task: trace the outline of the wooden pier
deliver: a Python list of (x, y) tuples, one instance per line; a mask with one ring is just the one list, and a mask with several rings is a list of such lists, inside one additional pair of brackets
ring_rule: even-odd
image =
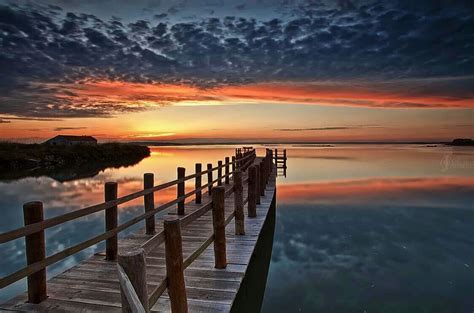
[[(267, 149), (264, 157), (257, 157), (255, 148), (236, 149), (235, 156), (225, 158), (215, 168), (210, 163), (203, 172), (201, 163), (196, 164), (195, 173), (187, 176), (184, 168), (178, 168), (176, 180), (155, 187), (153, 173), (144, 174), (144, 189), (117, 199), (117, 184), (111, 181), (105, 184), (105, 202), (49, 219), (43, 219), (43, 207), (41, 202), (31, 202), (24, 205), (25, 227), (0, 234), (0, 244), (23, 237), (26, 244), (27, 266), (0, 279), (1, 289), (27, 276), (28, 291), (0, 305), (0, 309), (9, 311), (120, 312), (247, 312), (260, 309), (262, 298), (249, 285), (252, 268), (265, 257), (258, 251), (268, 236), (273, 237), (276, 190), (276, 178), (279, 159), (278, 152)], [(105, 232), (90, 239), (49, 256), (45, 255), (44, 230), (48, 228), (98, 212), (105, 212)], [(102, 241), (106, 241), (106, 249), (49, 280), (46, 279), (46, 267)], [(144, 210), (142, 214), (122, 224), (118, 224), (117, 209), (119, 205), (140, 197), (144, 198)], [(172, 187), (176, 188), (177, 194), (176, 199), (155, 208), (154, 193)], [(145, 219), (145, 228), (119, 241), (116, 234)], [(186, 184), (194, 181), (194, 190), (186, 193)], [(265, 283), (267, 268), (262, 278), (256, 280)], [(203, 176), (208, 183), (203, 184)]]

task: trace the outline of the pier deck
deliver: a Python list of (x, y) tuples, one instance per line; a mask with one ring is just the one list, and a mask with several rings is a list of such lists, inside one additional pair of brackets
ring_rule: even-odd
[[(245, 235), (236, 235), (234, 222), (235, 218), (233, 189), (233, 179), (231, 178), (228, 184), (222, 184), (226, 191), (225, 205), (227, 265), (225, 269), (215, 269), (214, 249), (212, 243), (183, 271), (189, 312), (230, 312), (249, 266), (251, 258), (268, 215), (274, 204), (276, 176), (276, 167), (272, 166), (272, 170), (269, 174), (264, 196), (260, 196), (260, 204), (256, 205), (257, 217), (248, 218), (248, 199), (244, 203), (244, 215)], [(0, 309), (10, 311), (61, 311), (82, 312), (86, 311), (115, 312), (122, 312), (122, 302), (116, 262), (105, 260), (105, 251), (95, 255), (47, 281), (47, 298), (38, 304), (28, 303), (28, 294), (24, 293), (0, 305)], [(189, 257), (214, 233), (212, 209), (208, 211), (190, 223), (181, 227), (183, 260)], [(161, 243), (146, 253), (146, 281), (149, 298), (166, 277), (166, 263), (165, 244)], [(118, 241), (118, 254), (141, 247), (153, 237), (142, 230)], [(151, 312), (171, 312), (169, 296), (166, 289), (150, 308)], [(204, 204), (212, 202), (210, 194), (202, 192), (202, 204), (195, 204), (193, 199), (185, 204), (186, 214), (190, 214), (202, 208)], [(184, 217), (176, 215), (175, 208), (170, 208), (168, 212), (156, 218), (156, 229), (157, 233), (163, 230), (163, 220)], [(242, 171), (243, 194), (248, 195), (248, 171)], [(262, 158), (256, 157), (252, 164), (261, 163)]]

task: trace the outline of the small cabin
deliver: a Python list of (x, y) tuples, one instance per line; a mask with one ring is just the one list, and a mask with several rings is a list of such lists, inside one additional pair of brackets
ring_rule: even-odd
[(98, 140), (91, 136), (79, 136), (63, 135), (59, 135), (46, 141), (45, 144), (50, 145), (64, 145), (68, 146), (77, 145), (85, 145), (83, 144), (92, 145), (96, 145)]

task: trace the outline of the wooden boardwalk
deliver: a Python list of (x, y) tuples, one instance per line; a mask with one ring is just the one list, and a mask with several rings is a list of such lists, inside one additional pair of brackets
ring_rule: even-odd
[[(236, 235), (233, 187), (233, 179), (230, 179), (228, 184), (222, 183), (226, 191), (225, 206), (226, 228), (227, 266), (223, 269), (215, 269), (214, 249), (212, 243), (184, 269), (184, 278), (189, 312), (230, 312), (246, 273), (253, 253), (275, 196), (276, 168), (273, 164), (265, 191), (265, 196), (260, 197), (260, 204), (256, 205), (257, 217), (248, 218), (248, 197), (245, 202), (244, 211), (245, 235)], [(122, 302), (116, 262), (105, 260), (105, 252), (95, 255), (49, 280), (47, 284), (47, 299), (37, 304), (29, 303), (27, 293), (18, 296), (0, 305), (0, 309), (8, 311), (20, 311), (105, 312), (122, 312)], [(214, 235), (212, 210), (209, 210), (188, 224), (181, 226), (183, 260), (187, 260), (207, 240)], [(165, 246), (162, 242), (146, 251), (146, 282), (149, 298), (167, 276)], [(141, 247), (154, 236), (146, 235), (144, 228), (136, 233), (118, 241), (118, 254)], [(165, 290), (149, 310), (153, 312), (171, 312), (169, 295)], [(201, 209), (207, 203), (212, 202), (210, 194), (202, 192), (202, 204), (195, 204), (194, 199), (185, 204), (186, 216)], [(163, 229), (163, 220), (179, 218), (174, 208), (170, 208), (168, 213), (156, 218), (156, 230), (159, 234)], [(242, 171), (243, 195), (248, 195), (248, 171)], [(262, 158), (256, 157), (253, 161), (254, 165), (261, 163)]]

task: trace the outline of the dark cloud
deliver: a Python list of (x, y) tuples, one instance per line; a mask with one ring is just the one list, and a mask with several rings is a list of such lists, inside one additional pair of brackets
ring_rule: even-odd
[(57, 131), (72, 130), (79, 130), (86, 129), (89, 127), (58, 127), (53, 129), (55, 130), (53, 131)]
[(384, 126), (374, 125), (357, 125), (355, 126), (339, 126), (321, 127), (301, 128), (285, 128), (275, 129), (275, 131), (291, 132), (310, 131), (322, 131), (343, 130), (348, 130), (366, 128), (380, 128)]
[[(466, 9), (466, 2), (448, 5), (443, 2), (436, 6), (423, 1), (424, 5), (410, 6), (409, 2), (368, 2), (364, 4), (346, 0), (333, 7), (306, 1), (296, 2), (291, 8), (291, 14), (276, 18), (256, 18), (232, 16), (194, 18), (184, 23), (162, 19), (158, 22), (140, 19), (125, 23), (116, 18), (108, 20), (89, 14), (67, 12), (59, 7), (31, 5), (0, 5), (0, 114), (39, 117), (69, 117), (108, 116), (116, 113), (134, 111), (138, 108), (116, 105), (111, 107), (75, 98), (73, 93), (57, 84), (77, 84), (86, 80), (104, 80), (140, 83), (160, 82), (198, 85), (204, 87), (267, 81), (311, 81), (363, 79), (377, 81), (423, 77), (465, 77), (474, 75), (474, 11)], [(472, 90), (472, 80), (456, 79), (454, 90)], [(186, 9), (180, 4), (173, 4), (168, 11), (172, 15)], [(395, 101), (387, 105), (395, 107), (414, 105)], [(471, 93), (466, 94), (452, 93), (457, 97), (471, 97)], [(156, 18), (165, 18), (166, 13), (158, 13)]]

